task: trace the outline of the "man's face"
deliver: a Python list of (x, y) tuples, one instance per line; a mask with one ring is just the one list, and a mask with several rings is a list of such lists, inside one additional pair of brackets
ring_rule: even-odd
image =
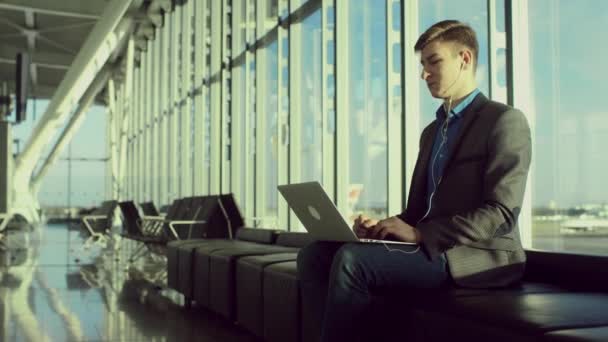
[(421, 62), (422, 68), (421, 77), (426, 83), (432, 96), (436, 98), (447, 98), (454, 94), (462, 83), (463, 77), (461, 68), (463, 60), (457, 52), (455, 43), (438, 41), (428, 44), (421, 52)]

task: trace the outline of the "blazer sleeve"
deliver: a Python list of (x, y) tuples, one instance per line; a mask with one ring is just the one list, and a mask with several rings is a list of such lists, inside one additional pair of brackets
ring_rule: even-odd
[(418, 225), (422, 240), (422, 244), (432, 260), (448, 249), (458, 245), (464, 245), (480, 241), (488, 240), (511, 232), (516, 225), (521, 210), (527, 177), (531, 159), (531, 137), (529, 125), (523, 113), (513, 108), (499, 115), (496, 123), (490, 133), (487, 142), (488, 157), (484, 172), (482, 205), (469, 211), (446, 217), (438, 217), (422, 221)]

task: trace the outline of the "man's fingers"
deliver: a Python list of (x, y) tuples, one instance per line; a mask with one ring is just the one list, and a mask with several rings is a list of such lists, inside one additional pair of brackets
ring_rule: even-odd
[(378, 235), (381, 230), (385, 228), (384, 222), (383, 221), (379, 221), (370, 231), (369, 234), (372, 238), (377, 238)]
[(361, 225), (364, 227), (369, 229), (370, 228), (376, 225), (376, 224), (377, 223), (370, 219), (366, 219), (368, 220), (363, 221)]
[(388, 235), (392, 232), (390, 228), (388, 227), (386, 227), (380, 231), (378, 235), (377, 239), (384, 240), (387, 236)]

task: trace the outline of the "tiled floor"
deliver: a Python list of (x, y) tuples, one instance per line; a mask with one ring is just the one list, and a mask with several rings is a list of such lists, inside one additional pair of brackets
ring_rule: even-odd
[(165, 263), (163, 259), (147, 255), (128, 267), (126, 260), (135, 247), (132, 241), (122, 241), (119, 248), (94, 246), (88, 250), (80, 250), (84, 238), (78, 229), (69, 230), (67, 224), (49, 224), (31, 232), (9, 234), (0, 250), (0, 341), (220, 341), (257, 341), (253, 337), (223, 319), (208, 312), (182, 308), (179, 296), (163, 287)]

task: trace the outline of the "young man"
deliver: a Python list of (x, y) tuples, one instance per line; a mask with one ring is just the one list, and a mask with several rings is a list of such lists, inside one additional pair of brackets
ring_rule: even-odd
[(310, 340), (335, 341), (365, 340), (371, 336), (370, 311), (375, 297), (395, 293), (401, 296), (410, 296), (418, 291), (453, 285), (465, 287), (498, 287), (517, 282), (524, 272), (525, 255), (519, 239), (518, 220), (531, 158), (530, 130), (525, 116), (519, 111), (508, 106), (488, 100), (477, 88), (475, 77), (479, 49), (475, 33), (468, 25), (448, 19), (434, 25), (421, 35), (414, 48), (420, 53), (423, 79), (433, 97), (443, 99), (443, 105), (436, 111), (437, 118), (423, 130), (420, 141), (420, 150), (412, 178), (406, 210), (401, 214), (377, 222), (363, 216), (356, 219), (353, 228), (358, 236), (381, 239), (386, 238), (417, 243), (418, 247), (376, 244), (343, 244), (332, 242), (316, 242), (303, 249), (298, 256), (298, 268), (301, 284), (305, 316), (319, 318), (317, 322), (303, 322), (311, 332)]

